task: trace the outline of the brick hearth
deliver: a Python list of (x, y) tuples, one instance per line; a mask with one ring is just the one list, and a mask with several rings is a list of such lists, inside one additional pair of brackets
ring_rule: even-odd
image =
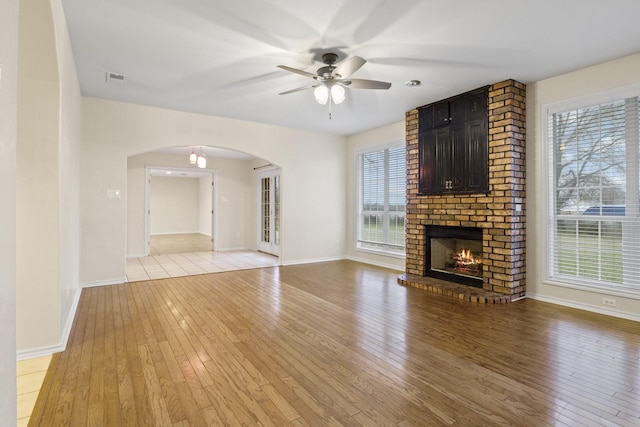
[[(489, 87), (489, 194), (418, 196), (418, 109), (406, 112), (407, 174), (406, 257), (406, 274), (399, 278), (399, 283), (441, 293), (447, 285), (425, 277), (425, 227), (431, 225), (477, 227), (483, 230), (483, 289), (486, 294), (507, 296), (509, 301), (524, 296), (526, 285), (525, 260), (525, 85), (511, 79)], [(466, 295), (478, 296), (479, 289), (456, 285), (451, 296), (467, 300)], [(492, 301), (503, 302), (505, 298), (497, 297)]]

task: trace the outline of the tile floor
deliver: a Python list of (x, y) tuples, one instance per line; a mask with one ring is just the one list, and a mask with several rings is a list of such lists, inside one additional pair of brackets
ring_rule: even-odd
[(36, 402), (38, 394), (43, 382), (52, 357), (52, 355), (17, 362), (17, 427), (28, 426), (29, 418), (32, 412)]
[(277, 266), (279, 262), (278, 257), (255, 251), (243, 250), (245, 251), (198, 252), (178, 254), (158, 255), (128, 259), (126, 269), (127, 281), (131, 282), (201, 274), (256, 268)]

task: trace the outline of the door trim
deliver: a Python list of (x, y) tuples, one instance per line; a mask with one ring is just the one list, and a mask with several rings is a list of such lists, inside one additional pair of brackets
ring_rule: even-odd
[[(187, 168), (164, 166), (145, 165), (145, 209), (144, 213), (145, 217), (144, 246), (144, 256), (150, 256), (150, 205), (151, 187), (150, 183), (151, 175), (151, 170), (180, 171), (193, 172), (193, 168)], [(198, 172), (210, 173), (212, 177), (212, 194), (211, 198), (212, 224), (212, 251), (217, 251), (217, 246), (218, 238), (217, 234), (218, 228), (217, 226), (218, 222), (216, 205), (217, 187), (217, 169), (198, 169)]]

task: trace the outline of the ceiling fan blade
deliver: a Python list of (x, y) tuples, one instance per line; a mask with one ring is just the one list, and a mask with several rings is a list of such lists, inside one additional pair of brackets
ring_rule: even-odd
[(306, 71), (290, 67), (283, 65), (278, 65), (277, 67), (287, 71), (316, 79), (317, 75)]
[(342, 84), (350, 88), (359, 89), (389, 89), (392, 84), (388, 82), (379, 81), (362, 79), (351, 79), (344, 82), (345, 83), (339, 82)]
[(305, 90), (314, 88), (320, 85), (321, 84), (317, 84), (313, 85), (310, 85), (292, 89), (278, 94), (280, 95), (284, 95), (293, 93)]
[(344, 61), (338, 65), (336, 67), (333, 74), (338, 75), (342, 78), (347, 78), (363, 66), (367, 61), (361, 57), (355, 56)]

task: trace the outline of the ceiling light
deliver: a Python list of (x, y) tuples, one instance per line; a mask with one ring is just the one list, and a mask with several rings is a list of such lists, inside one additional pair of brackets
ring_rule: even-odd
[(325, 85), (323, 84), (319, 86), (314, 90), (314, 96), (316, 101), (320, 104), (324, 105), (328, 102), (329, 98), (329, 88)]
[(192, 150), (192, 151), (189, 157), (189, 162), (192, 164), (196, 164), (197, 160), (197, 156), (193, 147)]
[(332, 99), (335, 104), (339, 104), (343, 102), (345, 99), (345, 88), (340, 85), (336, 84), (331, 87), (331, 95)]
[(172, 171), (166, 171), (165, 173), (168, 175), (172, 174)]
[(410, 80), (404, 83), (408, 87), (416, 87), (421, 85), (422, 84), (420, 80)]
[(323, 105), (327, 104), (330, 99), (333, 104), (339, 104), (343, 102), (346, 98), (346, 92), (343, 86), (338, 84), (329, 84), (325, 83), (317, 87), (314, 91), (314, 96), (317, 102)]
[(200, 168), (206, 168), (207, 162), (204, 154), (204, 150), (203, 149), (201, 153), (197, 158), (197, 167)]

